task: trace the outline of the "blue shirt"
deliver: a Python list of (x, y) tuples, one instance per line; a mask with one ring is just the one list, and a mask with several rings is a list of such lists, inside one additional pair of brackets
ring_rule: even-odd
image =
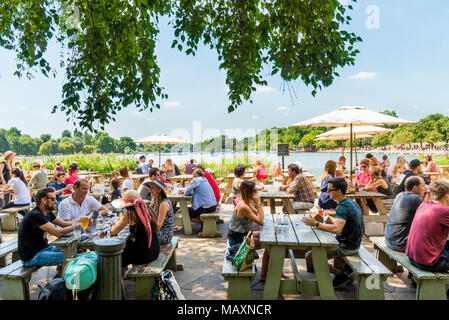
[(138, 168), (139, 166), (140, 170), (141, 168), (142, 174), (147, 173), (149, 172), (149, 168), (145, 162), (139, 162)]
[[(54, 181), (52, 181), (49, 185), (49, 187), (53, 187), (55, 190), (56, 191), (60, 190), (68, 186), (64, 183), (58, 184)], [(59, 197), (63, 194), (61, 193), (60, 193), (56, 195), (56, 199), (58, 202), (63, 200)]]
[(331, 174), (328, 174), (325, 178), (321, 183), (321, 188), (320, 186), (321, 193), (319, 197), (318, 206), (323, 209), (330, 209), (335, 208), (337, 207), (337, 203), (333, 200), (331, 199), (329, 194), (328, 191), (328, 181), (333, 178)]
[(192, 204), (193, 209), (196, 210), (200, 207), (207, 208), (218, 205), (212, 188), (206, 178), (202, 177), (195, 177), (185, 191), (184, 194), (188, 196), (193, 195), (193, 199)]

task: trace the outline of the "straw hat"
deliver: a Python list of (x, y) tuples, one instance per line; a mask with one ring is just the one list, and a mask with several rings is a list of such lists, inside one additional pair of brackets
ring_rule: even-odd
[(5, 158), (3, 159), (5, 159), (11, 155), (14, 155), (15, 157), (16, 153), (15, 152), (8, 150), (10, 151), (6, 151), (3, 157)]
[[(115, 208), (122, 208), (134, 206), (134, 203), (128, 203), (124, 202), (123, 198), (126, 198), (130, 200), (134, 200), (138, 198), (141, 195), (135, 190), (128, 190), (124, 192), (123, 197), (122, 199), (117, 199), (111, 202), (112, 206)], [(146, 200), (142, 200), (146, 203), (148, 203), (151, 201)]]
[(167, 196), (166, 187), (164, 182), (160, 180), (156, 180), (152, 181), (151, 180), (147, 182), (150, 184), (153, 184), (160, 188), (164, 193), (167, 198)]

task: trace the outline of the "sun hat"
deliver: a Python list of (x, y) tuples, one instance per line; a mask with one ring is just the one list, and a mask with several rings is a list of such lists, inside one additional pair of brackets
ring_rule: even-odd
[(16, 155), (16, 153), (10, 150), (5, 152), (3, 158), (4, 156), (4, 160), (5, 159), (9, 156), (13, 154), (14, 155)]
[(164, 182), (158, 179), (157, 180), (151, 181), (151, 180), (147, 183), (152, 184), (153, 184), (160, 188), (164, 193), (166, 197), (167, 196), (166, 187)]
[[(115, 208), (122, 208), (134, 206), (134, 204), (133, 200), (135, 200), (140, 197), (140, 194), (135, 190), (129, 190), (125, 191), (122, 198), (121, 199), (117, 199), (111, 202), (112, 206)], [(151, 201), (146, 200), (142, 200), (146, 203), (148, 203)]]

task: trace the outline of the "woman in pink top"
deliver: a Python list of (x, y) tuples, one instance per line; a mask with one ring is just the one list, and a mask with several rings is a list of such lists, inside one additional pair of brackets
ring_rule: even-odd
[(432, 161), (432, 156), (430, 155), (426, 155), (424, 158), (423, 163), (425, 167), (425, 172), (430, 172), (439, 173), (439, 170), (435, 162)]
[(256, 180), (258, 181), (262, 180), (266, 180), (267, 178), (267, 174), (265, 166), (259, 161), (261, 160), (257, 160), (255, 161), (255, 165), (256, 165), (254, 169), (256, 170)]
[(449, 233), (449, 182), (446, 180), (436, 180), (429, 185), (432, 201), (424, 201), (418, 208), (412, 223), (408, 239), (405, 253), (409, 258), (411, 264), (423, 270), (433, 272), (445, 272), (449, 271), (449, 241), (447, 240)]
[[(79, 166), (77, 163), (74, 162), (70, 164), (68, 168), (68, 174), (65, 180), (64, 179), (64, 183), (68, 185), (71, 184), (73, 185), (75, 181), (79, 180), (80, 179), (77, 174), (80, 171)], [(65, 194), (70, 194), (73, 192), (72, 191), (67, 189), (62, 193)]]
[(368, 159), (364, 159), (360, 161), (360, 167), (361, 171), (360, 172), (356, 177), (356, 179), (355, 179), (358, 184), (358, 185), (363, 187), (369, 184), (371, 178), (370, 175), (369, 167), (370, 165), (370, 160)]

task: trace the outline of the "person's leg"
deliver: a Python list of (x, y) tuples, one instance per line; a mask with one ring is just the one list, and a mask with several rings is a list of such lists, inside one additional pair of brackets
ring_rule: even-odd
[(269, 263), (270, 255), (270, 251), (269, 249), (265, 249), (264, 254), (263, 252), (262, 265), (259, 280), (261, 281), (265, 281), (267, 275)]
[(46, 266), (53, 266), (60, 265), (63, 263), (64, 257), (64, 250), (59, 250), (52, 246), (50, 246), (37, 253), (34, 258), (28, 261), (23, 263), (25, 267)]
[(201, 207), (196, 210), (192, 209), (194, 208), (189, 207), (188, 209), (189, 211), (189, 215), (192, 222), (199, 223), (201, 224), (202, 222), (200, 218), (199, 217), (202, 208)]
[(369, 210), (366, 199), (360, 199), (361, 207), (363, 214), (364, 215), (369, 215)]

